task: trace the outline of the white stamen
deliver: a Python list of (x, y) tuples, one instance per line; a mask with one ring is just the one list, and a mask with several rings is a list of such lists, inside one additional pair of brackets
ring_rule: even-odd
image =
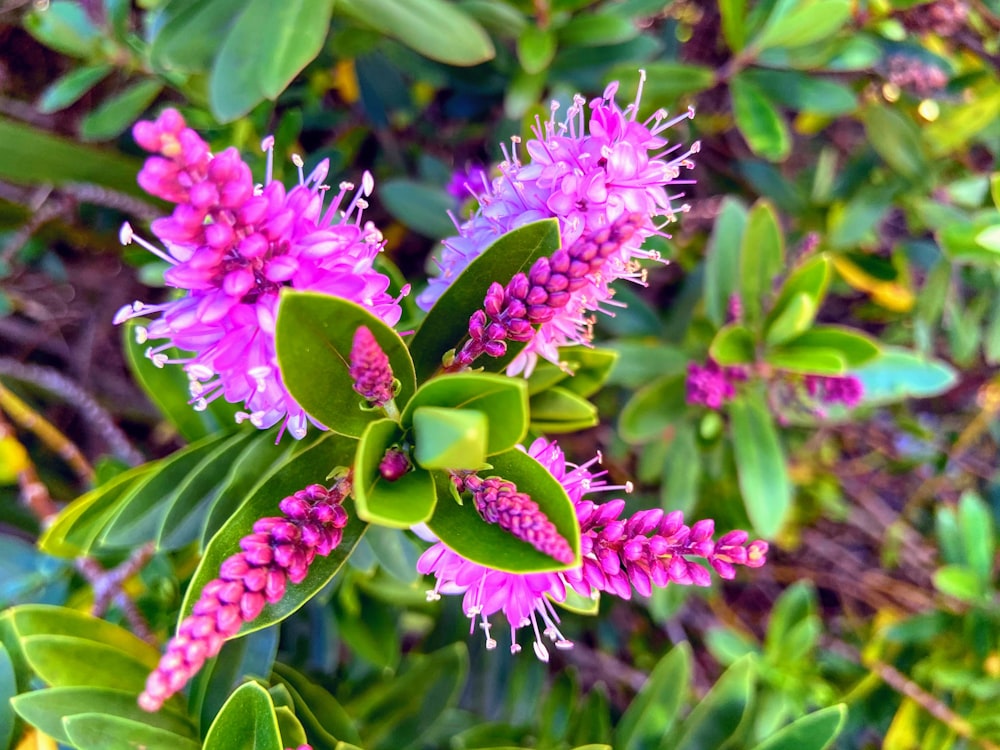
[(145, 343), (148, 339), (148, 329), (143, 326), (136, 326), (134, 330), (135, 338), (136, 343), (140, 345)]
[(187, 366), (186, 370), (188, 374), (189, 378), (203, 380), (211, 377), (215, 374), (212, 369), (202, 364), (195, 363)]
[(206, 410), (208, 406), (207, 400), (203, 398), (200, 398), (195, 401), (193, 407), (195, 411), (202, 412)]
[(134, 235), (133, 229), (128, 222), (124, 222), (121, 227), (119, 233), (119, 240), (122, 245), (128, 245), (132, 242)]

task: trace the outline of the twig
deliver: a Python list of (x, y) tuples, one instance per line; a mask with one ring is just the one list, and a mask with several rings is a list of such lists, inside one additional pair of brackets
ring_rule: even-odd
[(138, 465), (144, 462), (144, 457), (135, 449), (107, 411), (85, 390), (77, 384), (54, 369), (41, 366), (22, 363), (8, 357), (0, 357), (0, 376), (6, 376), (38, 387), (60, 397), (79, 411), (86, 424), (105, 441), (112, 455), (132, 466)]
[(102, 617), (113, 603), (118, 607), (136, 635), (149, 643), (155, 643), (155, 639), (145, 619), (123, 588), (125, 582), (140, 571), (153, 555), (155, 548), (154, 543), (148, 543), (134, 552), (129, 558), (114, 568), (107, 570), (103, 569), (97, 561), (91, 558), (79, 558), (76, 562), (77, 569), (92, 586), (95, 598), (91, 613), (96, 617)]

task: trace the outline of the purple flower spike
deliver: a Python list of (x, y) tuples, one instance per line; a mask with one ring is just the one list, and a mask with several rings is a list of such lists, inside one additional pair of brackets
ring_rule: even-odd
[(727, 402), (733, 399), (736, 394), (734, 382), (745, 381), (748, 377), (745, 369), (741, 367), (722, 367), (712, 359), (708, 359), (705, 365), (701, 366), (693, 362), (689, 364), (686, 383), (687, 391), (686, 400), (689, 405), (702, 405), (717, 411)]
[(394, 385), (393, 374), (388, 358), (369, 329), (361, 325), (355, 333), (350, 356), (350, 374), (354, 381), (353, 389), (368, 401), (369, 406), (377, 408), (383, 407), (394, 398)]
[(379, 471), (381, 476), (386, 480), (390, 482), (395, 482), (402, 478), (413, 467), (407, 454), (403, 449), (396, 447), (392, 447), (387, 450), (379, 464)]
[(841, 403), (850, 409), (859, 404), (864, 394), (864, 385), (856, 376), (829, 376), (805, 375), (804, 384), (809, 395), (825, 404)]
[(258, 617), (266, 605), (281, 601), (288, 583), (297, 584), (304, 580), (315, 556), (328, 556), (340, 542), (348, 517), (341, 503), (350, 491), (351, 480), (348, 474), (328, 490), (320, 485), (311, 485), (282, 500), (279, 506), (283, 516), (263, 518), (254, 523), (253, 533), (240, 540), (241, 551), (222, 563), (218, 578), (206, 584), (191, 614), (182, 622), (155, 670), (148, 677), (145, 691), (139, 697), (139, 706), (147, 711), (156, 712), (200, 670), (205, 661), (218, 653), (225, 640), (235, 635), (243, 624)]
[[(589, 342), (592, 314), (613, 305), (611, 283), (621, 277), (643, 283), (644, 273), (637, 261), (659, 257), (655, 252), (641, 249), (646, 238), (664, 233), (664, 228), (688, 207), (673, 205), (683, 196), (675, 188), (690, 182), (680, 174), (694, 165), (691, 158), (699, 149), (697, 142), (689, 148), (667, 141), (664, 131), (695, 114), (692, 109), (672, 118), (662, 109), (644, 121), (638, 118), (645, 74), (640, 70), (640, 85), (635, 99), (622, 108), (616, 101), (618, 82), (609, 85), (600, 97), (590, 101), (577, 94), (563, 116), (558, 118), (559, 103), (553, 103), (549, 120), (536, 119), (532, 137), (521, 147), (519, 138), (514, 138), (495, 179), (476, 194), (480, 208), (458, 228), (458, 235), (445, 240), (443, 253), (436, 259), (440, 272), (416, 301), (424, 309), (429, 309), (464, 268), (500, 236), (525, 224), (547, 218), (558, 218), (562, 248), (573, 248), (577, 241), (613, 225), (625, 215), (641, 216), (635, 232), (618, 244), (597, 270), (586, 273), (586, 282), (573, 289), (549, 291), (568, 295), (541, 303), (547, 312), (534, 336), (518, 330), (506, 338), (529, 343), (508, 367), (508, 374), (530, 374), (539, 357), (558, 363), (560, 347)], [(502, 339), (485, 339), (497, 353), (506, 350)]]
[(631, 485), (613, 486), (605, 483), (606, 471), (591, 472), (591, 467), (600, 462), (600, 455), (579, 467), (568, 463), (558, 444), (539, 438), (526, 452), (540, 462), (563, 486), (574, 505), (582, 530), (581, 541), (582, 565), (576, 569), (557, 573), (517, 574), (492, 569), (472, 562), (437, 542), (423, 554), (416, 565), (419, 572), (436, 577), (435, 587), (427, 593), (428, 600), (437, 600), (443, 595), (463, 594), (463, 610), (471, 621), (470, 632), (478, 625), (484, 631), (487, 649), (497, 648), (488, 617), (501, 611), (511, 627), (511, 653), (520, 652), (516, 631), (529, 625), (534, 633), (533, 651), (540, 660), (548, 661), (550, 655), (541, 635), (547, 636), (559, 650), (573, 647), (559, 630), (559, 618), (552, 603), (565, 601), (569, 587), (585, 597), (594, 597), (599, 591), (629, 599), (634, 591), (648, 596), (654, 588), (674, 584), (704, 586), (710, 584), (710, 572), (696, 560), (704, 560), (723, 578), (733, 578), (736, 566), (758, 567), (766, 563), (767, 542), (749, 542), (747, 532), (731, 531), (713, 543), (714, 521), (704, 520), (687, 527), (679, 510), (667, 514), (658, 509), (640, 511), (623, 520), (624, 501), (616, 499), (599, 505), (583, 497), (589, 493), (622, 489), (631, 491)]
[[(126, 223), (120, 235), (124, 244), (136, 242), (171, 265), (164, 277), (166, 284), (186, 291), (185, 295), (157, 306), (136, 302), (117, 311), (115, 323), (139, 316), (159, 316), (146, 328), (137, 328), (138, 341), (161, 340), (145, 352), (156, 366), (181, 363), (189, 376), (193, 408), (201, 410), (218, 397), (245, 407), (236, 417), (263, 429), (280, 422), (296, 438), (304, 437), (310, 418), (286, 390), (279, 373), (274, 336), (280, 291), (287, 287), (338, 296), (359, 303), (391, 326), (402, 315), (397, 299), (388, 293), (389, 278), (373, 269), (373, 261), (384, 246), (380, 232), (369, 222), (361, 222), (374, 182), (366, 172), (359, 189), (342, 182), (332, 201), (326, 202), (328, 161), (321, 162), (306, 178), (300, 157), (292, 157), (299, 170), (299, 184), (290, 190), (272, 180), (273, 138), (264, 139), (269, 163), (264, 185), (256, 187), (249, 168), (232, 147), (216, 155), (175, 110), (167, 109), (154, 122), (137, 122), (133, 132), (138, 145), (153, 153), (137, 177), (141, 186), (150, 194), (177, 204), (171, 216), (154, 221), (151, 228), (166, 250), (138, 238)], [(192, 355), (173, 359), (166, 352), (173, 346)]]
[(477, 511), (485, 522), (497, 525), (517, 538), (528, 543), (541, 552), (564, 564), (572, 562), (575, 556), (569, 544), (534, 501), (526, 493), (518, 492), (514, 483), (495, 477), (482, 479), (474, 474), (454, 478), (460, 491), (470, 490)]

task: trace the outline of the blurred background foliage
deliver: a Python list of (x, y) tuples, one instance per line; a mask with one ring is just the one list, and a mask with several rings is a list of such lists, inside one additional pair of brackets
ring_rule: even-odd
[[(252, 747), (383, 748), (573, 747), (658, 748), (996, 748), (1000, 743), (1000, 618), (996, 574), (1000, 389), (1000, 3), (996, 0), (723, 0), (718, 3), (647, 0), (83, 0), (1, 1), (0, 18), (0, 607), (0, 747), (44, 747), (42, 733), (70, 747), (105, 747), (100, 736), (141, 736), (149, 747), (233, 748), (232, 737), (254, 736)], [(755, 529), (773, 542), (768, 566), (706, 591), (671, 586), (645, 601), (601, 603), (601, 618), (566, 617), (566, 634), (578, 643), (552, 666), (485, 653), (456, 606), (426, 603), (413, 564), (420, 549), (403, 534), (369, 534), (333, 586), (282, 625), (231, 643), (198, 679), (188, 707), (148, 725), (128, 696), (157, 653), (116, 624), (169, 634), (201, 545), (149, 545), (132, 554), (91, 544), (86, 557), (54, 558), (34, 545), (46, 517), (91, 487), (142, 486), (126, 469), (195, 441), (201, 452), (229, 416), (187, 411), (183, 384), (158, 379), (110, 324), (113, 312), (162, 276), (157, 260), (116, 243), (120, 222), (145, 223), (163, 211), (134, 184), (141, 157), (127, 130), (137, 118), (169, 102), (218, 149), (234, 144), (261, 167), (260, 138), (276, 136), (278, 176), (291, 179), (290, 154), (329, 158), (337, 181), (371, 170), (378, 181), (370, 214), (388, 239), (388, 258), (409, 278), (420, 278), (429, 252), (470, 205), (446, 190), (454, 172), (498, 161), (502, 144), (577, 91), (593, 97), (615, 79), (630, 98), (641, 68), (646, 71), (643, 111), (698, 112), (668, 132), (671, 141), (700, 142), (694, 183), (682, 187), (688, 210), (659, 249), (669, 264), (651, 264), (647, 286), (619, 290), (629, 307), (599, 321), (597, 343), (619, 354), (592, 412), (561, 416), (567, 453), (583, 461), (599, 445), (615, 480), (635, 479), (634, 507), (656, 505)], [(717, 411), (685, 403), (685, 372), (709, 356), (752, 373), (739, 398)], [(867, 391), (857, 408), (803, 409), (801, 374), (857, 374)], [(271, 463), (268, 446), (228, 448), (230, 498), (250, 490), (246, 469)], [(185, 544), (218, 527), (233, 507), (222, 505), (212, 526), (186, 531)], [(99, 626), (77, 614), (93, 609), (116, 625)], [(745, 308), (735, 322), (728, 305), (735, 292)], [(274, 718), (246, 727), (253, 713)]]

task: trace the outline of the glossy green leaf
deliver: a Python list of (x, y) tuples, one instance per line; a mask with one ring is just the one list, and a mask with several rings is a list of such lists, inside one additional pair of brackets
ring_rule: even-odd
[(784, 269), (785, 257), (784, 238), (775, 208), (769, 201), (763, 199), (756, 202), (749, 212), (741, 243), (739, 272), (741, 277), (740, 292), (744, 317), (751, 326), (760, 319), (763, 300), (771, 295), (774, 281)]
[(759, 85), (743, 74), (738, 74), (730, 80), (730, 92), (732, 109), (736, 124), (753, 153), (770, 161), (779, 162), (784, 161), (791, 152), (791, 137), (786, 122), (771, 100)]
[(560, 348), (560, 361), (558, 365), (544, 360), (539, 361), (528, 380), (529, 395), (533, 396), (557, 384), (564, 389), (586, 398), (594, 394), (606, 383), (619, 359), (619, 351), (610, 349), (580, 346)]
[(163, 89), (163, 84), (157, 79), (146, 79), (137, 82), (103, 102), (80, 121), (80, 133), (83, 140), (97, 141), (110, 139), (119, 135), (132, 125), (153, 102)]
[(256, 682), (247, 682), (238, 688), (226, 702), (208, 730), (204, 743), (204, 750), (282, 750), (281, 739), (274, 705), (268, 692)]
[(0, 178), (19, 184), (45, 183), (59, 185), (74, 182), (84, 182), (107, 187), (147, 200), (148, 196), (137, 185), (135, 177), (142, 165), (139, 161), (114, 151), (82, 145), (50, 134), (27, 125), (0, 118)]
[(847, 717), (847, 709), (845, 704), (837, 704), (803, 716), (756, 745), (752, 750), (826, 750), (841, 732)]
[(856, 368), (873, 361), (880, 353), (879, 345), (875, 340), (858, 330), (846, 327), (827, 325), (816, 326), (783, 344), (782, 351), (792, 355), (799, 350), (820, 349), (835, 352), (843, 361), (848, 368)]
[(389, 446), (402, 444), (402, 433), (394, 420), (385, 419), (369, 424), (360, 440), (354, 465), (354, 501), (358, 516), (365, 521), (398, 528), (407, 528), (430, 519), (437, 497), (433, 478), (429, 472), (416, 467), (392, 483), (384, 478), (379, 471), (379, 465)]
[(924, 134), (927, 143), (933, 155), (940, 157), (957, 150), (965, 150), (980, 133), (995, 123), (1000, 113), (1000, 91), (984, 87), (978, 97), (945, 107), (940, 117), (927, 125)]
[(397, 178), (384, 181), (379, 183), (377, 195), (379, 201), (392, 216), (410, 229), (425, 236), (438, 239), (454, 234), (455, 228), (447, 213), (455, 208), (455, 199), (440, 187), (404, 178)]
[(308, 743), (308, 738), (302, 725), (294, 713), (290, 708), (283, 706), (278, 706), (275, 710), (276, 719), (278, 723), (281, 742), (281, 747), (297, 748)]
[(826, 376), (843, 375), (848, 369), (846, 362), (840, 353), (831, 349), (812, 347), (798, 347), (789, 349), (784, 347), (773, 347), (764, 352), (763, 360), (772, 366), (791, 372)]
[(907, 398), (936, 396), (947, 391), (958, 381), (957, 371), (948, 364), (940, 360), (925, 358), (907, 350), (894, 347), (884, 347), (881, 356), (854, 371), (854, 375), (860, 379), (864, 386), (864, 404), (890, 403)]
[(809, 2), (778, 3), (779, 12), (772, 13), (761, 33), (752, 41), (755, 47), (762, 50), (774, 47), (796, 48), (812, 45), (838, 32), (851, 17), (851, 4), (849, 0), (814, 0)]
[(24, 27), (32, 36), (45, 45), (57, 51), (74, 57), (87, 58), (95, 55), (100, 47), (101, 39), (101, 32), (91, 20), (85, 8), (81, 4), (67, 0), (53, 0), (52, 2), (37, 6), (24, 17)]
[(596, 47), (622, 43), (631, 39), (638, 35), (640, 29), (630, 20), (616, 13), (592, 13), (575, 15), (568, 23), (559, 30), (559, 43), (565, 46)]
[(50, 85), (42, 92), (37, 105), (37, 109), (44, 114), (48, 114), (63, 110), (76, 102), (109, 74), (113, 68), (108, 64), (103, 63), (75, 68)]
[(765, 326), (770, 326), (773, 320), (782, 313), (793, 297), (802, 294), (807, 295), (812, 301), (816, 310), (821, 306), (826, 294), (832, 274), (832, 263), (827, 255), (822, 254), (809, 259), (794, 270), (783, 284), (774, 305), (765, 322)]
[(416, 744), (421, 735), (436, 722), (446, 710), (455, 704), (465, 683), (468, 670), (468, 656), (465, 643), (457, 642), (425, 656), (419, 655), (411, 656), (397, 677), (378, 690), (369, 691), (347, 706), (349, 713), (365, 724), (364, 745), (371, 750), (391, 750)]
[(557, 385), (532, 397), (530, 403), (531, 423), (536, 431), (545, 433), (564, 432), (574, 432), (594, 426), (599, 423), (598, 410), (593, 404), (569, 390)]
[(706, 313), (710, 321), (719, 328), (727, 321), (730, 302), (733, 294), (738, 292), (740, 284), (740, 256), (741, 240), (747, 221), (747, 210), (739, 201), (727, 195), (723, 200), (706, 248), (704, 280), (704, 293)]
[(91, 686), (52, 688), (32, 691), (16, 697), (12, 703), (14, 709), (24, 720), (60, 742), (68, 744), (72, 742), (64, 727), (63, 718), (81, 714), (106, 715), (139, 722), (188, 738), (195, 738), (195, 729), (189, 718), (167, 706), (154, 713), (145, 712), (137, 705), (137, 694), (129, 691)]
[(453, 4), (440, 0), (338, 0), (336, 7), (338, 15), (345, 15), (396, 39), (423, 55), (437, 61), (458, 66), (471, 66), (493, 59), (495, 51), (488, 35), (471, 17)]
[[(472, 502), (466, 501), (462, 506), (454, 502), (447, 477), (442, 477), (438, 485), (438, 502), (434, 514), (428, 525), (436, 536), (450, 548), (472, 561), (495, 569), (518, 573), (558, 571), (574, 567), (579, 561), (564, 566), (494, 524), (487, 524), (477, 513)], [(491, 457), (492, 470), (480, 472), (480, 476), (497, 476), (514, 483), (519, 491), (528, 494), (573, 549), (578, 559), (580, 532), (573, 505), (561, 484), (538, 461), (517, 449)]]
[(755, 689), (756, 663), (754, 657), (748, 656), (738, 661), (721, 676), (709, 692), (693, 709), (684, 722), (679, 739), (669, 745), (675, 750), (701, 750), (705, 748), (721, 748), (736, 732), (752, 705)]
[[(187, 442), (192, 442), (216, 433), (221, 429), (234, 423), (235, 408), (218, 398), (206, 410), (196, 411), (190, 403), (190, 381), (183, 368), (174, 366), (157, 367), (144, 354), (145, 346), (136, 342), (136, 330), (147, 321), (130, 319), (122, 328), (122, 346), (131, 375), (140, 385), (146, 395)], [(171, 348), (163, 352), (172, 359), (179, 355), (178, 349)]]
[(487, 455), (506, 451), (523, 441), (528, 427), (528, 389), (524, 380), (487, 373), (457, 373), (437, 377), (424, 384), (406, 405), (401, 417), (401, 424), (406, 427), (413, 423), (416, 411), (423, 407), (442, 407), (465, 410), (475, 410), (485, 415), (487, 420)]
[(977, 575), (985, 587), (991, 583), (996, 544), (992, 515), (989, 508), (981, 497), (972, 490), (966, 490), (960, 498), (958, 508), (958, 519), (962, 537), (964, 555), (969, 568)]
[(199, 539), (206, 512), (219, 497), (234, 463), (245, 451), (248, 445), (256, 440), (272, 441), (269, 433), (261, 433), (256, 430), (244, 430), (216, 445), (201, 458), (168, 496), (155, 537), (158, 549), (165, 550), (178, 549)]
[(204, 73), (208, 71), (220, 48), (220, 29), (230, 29), (247, 4), (242, 0), (213, 0), (207, 3), (200, 0), (170, 0), (158, 9), (157, 22), (150, 48), (150, 59), (157, 68), (181, 71)]
[(616, 726), (614, 736), (614, 746), (620, 750), (653, 750), (659, 747), (663, 737), (667, 736), (676, 722), (681, 705), (687, 697), (690, 684), (692, 665), (692, 655), (690, 647), (685, 641), (671, 649), (658, 663)]
[(930, 173), (930, 165), (920, 131), (916, 124), (898, 110), (883, 106), (870, 106), (861, 115), (869, 143), (894, 171), (906, 178), (916, 181), (924, 180)]
[(721, 664), (727, 667), (749, 654), (759, 654), (760, 650), (755, 640), (751, 637), (727, 628), (715, 627), (706, 633), (705, 644), (712, 656)]
[(624, 440), (634, 443), (645, 443), (660, 436), (687, 413), (686, 392), (686, 374), (678, 374), (661, 377), (635, 392), (623, 408), (619, 421), (620, 434)]
[(149, 666), (112, 646), (94, 641), (66, 635), (47, 635), (25, 636), (21, 641), (25, 658), (30, 666), (42, 681), (54, 687), (84, 686), (123, 689), (132, 692), (137, 696), (144, 689), (146, 678), (151, 670)]
[(780, 650), (794, 628), (807, 619), (816, 616), (818, 607), (816, 590), (811, 583), (799, 581), (786, 589), (774, 604), (769, 621), (765, 642), (765, 649), (769, 655), (776, 655)]
[[(329, 473), (337, 467), (352, 466), (357, 442), (336, 434), (328, 434), (270, 473), (210, 541), (188, 588), (181, 610), (179, 622), (189, 615), (204, 586), (217, 576), (221, 563), (240, 550), (239, 541), (251, 532), (254, 524), (260, 518), (278, 516), (278, 504), (283, 498), (312, 483), (324, 483)], [(364, 533), (365, 524), (357, 518), (352, 508), (348, 508), (349, 523), (343, 530), (343, 539), (327, 558), (317, 557), (311, 565), (306, 579), (299, 584), (289, 584), (285, 595), (279, 602), (267, 605), (257, 619), (243, 625), (238, 635), (243, 635), (269, 626), (284, 619), (296, 611), (329, 582), (340, 568)]]
[(98, 549), (126, 549), (141, 545), (156, 538), (161, 524), (178, 490), (194, 470), (222, 444), (227, 443), (231, 435), (217, 434), (205, 438), (178, 451), (161, 461), (116, 502), (115, 509), (92, 547)]
[(719, 330), (710, 345), (709, 354), (715, 361), (724, 366), (741, 365), (748, 365), (756, 362), (756, 344), (753, 334), (744, 326), (737, 324), (729, 324)]
[(518, 59), (524, 71), (530, 74), (540, 73), (546, 69), (555, 55), (557, 44), (555, 34), (549, 29), (543, 29), (533, 25), (529, 25), (524, 28), (517, 40), (517, 53)]
[(858, 106), (857, 97), (848, 86), (804, 72), (796, 71), (771, 70), (763, 68), (751, 68), (740, 74), (755, 83), (771, 100), (801, 112), (830, 116), (838, 116), (853, 112)]
[(518, 272), (527, 272), (536, 258), (550, 256), (561, 247), (558, 223), (554, 218), (529, 224), (502, 236), (475, 259), (449, 286), (431, 309), (410, 341), (410, 351), (413, 357), (417, 377), (421, 382), (434, 374), (441, 366), (441, 358), (446, 352), (459, 346), (468, 334), (468, 320), (474, 312), (482, 308), (487, 290), (493, 282), (505, 284)]
[(479, 410), (422, 406), (414, 410), (412, 415), (414, 440), (415, 445), (413, 454), (418, 466), (424, 469), (472, 470), (483, 468), (486, 459), (489, 422), (487, 415)]
[(739, 484), (749, 518), (758, 534), (767, 539), (774, 538), (784, 522), (790, 509), (793, 494), (787, 471), (785, 458), (772, 417), (763, 404), (758, 401), (741, 398), (733, 401), (729, 406), (729, 412), (734, 454)]
[(319, 53), (328, 34), (334, 0), (289, 0), (276, 6), (270, 0), (249, 0), (222, 41), (209, 78), (209, 102), (214, 115), (224, 123), (246, 114), (264, 98), (275, 99), (307, 64)]
[(350, 354), (356, 329), (363, 325), (369, 329), (388, 358), (395, 378), (401, 382), (396, 400), (399, 406), (405, 404), (416, 390), (412, 362), (405, 346), (398, 334), (364, 308), (344, 299), (323, 294), (285, 290), (282, 294), (276, 322), (276, 347), (283, 380), (290, 393), (311, 416), (331, 429), (342, 434), (359, 437), (367, 424), (383, 416), (380, 411), (361, 409), (363, 398), (353, 390), (353, 379), (350, 374)]
[(6, 647), (0, 642), (0, 747), (7, 748), (13, 738), (15, 718), (16, 703), (11, 702), (17, 695), (18, 689), (13, 661)]
[(123, 628), (103, 620), (66, 607), (38, 604), (26, 604), (7, 610), (11, 622), (20, 638), (45, 635), (70, 636), (113, 648), (141, 664), (149, 671), (157, 666), (160, 656), (158, 650)]
[(81, 750), (135, 750), (140, 747), (144, 750), (200, 750), (201, 745), (194, 740), (151, 725), (146, 722), (98, 713), (83, 713), (64, 718), (64, 726), (72, 746)]
[(290, 691), (295, 702), (297, 716), (302, 720), (311, 736), (321, 731), (335, 743), (338, 737), (352, 743), (360, 743), (361, 739), (350, 716), (340, 703), (325, 689), (316, 684), (294, 669), (277, 662), (274, 666), (275, 674)]
[(933, 577), (934, 588), (946, 595), (950, 596), (965, 602), (975, 602), (981, 599), (984, 593), (984, 587), (982, 581), (972, 569), (959, 565), (946, 565), (935, 571)]
[(747, 41), (746, 8), (747, 4), (746, 0), (720, 0), (719, 7), (722, 34), (731, 51), (738, 52), (743, 49)]
[(798, 293), (791, 297), (786, 303), (781, 310), (766, 327), (765, 336), (766, 343), (770, 345), (781, 344), (800, 335), (806, 331), (815, 319), (817, 308), (813, 297), (805, 293)]

